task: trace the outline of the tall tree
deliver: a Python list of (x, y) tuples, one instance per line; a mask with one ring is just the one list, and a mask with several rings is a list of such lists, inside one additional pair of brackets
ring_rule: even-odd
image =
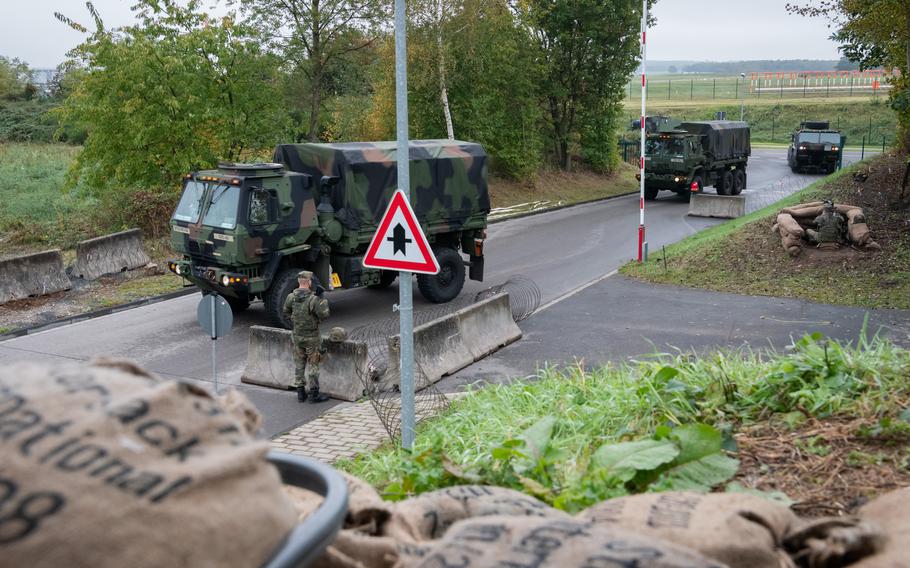
[(891, 96), (892, 106), (897, 112), (904, 145), (910, 147), (910, 3), (906, 0), (816, 0), (803, 4), (786, 4), (789, 12), (805, 16), (826, 18), (836, 28), (831, 38), (841, 43), (840, 49), (848, 59), (859, 63), (861, 69), (883, 66), (889, 69), (899, 68), (900, 75), (894, 78)]
[(30, 82), (30, 76), (27, 64), (15, 58), (10, 59), (0, 55), (0, 99), (16, 99), (25, 98), (26, 94), (26, 89)]
[(315, 142), (320, 136), (322, 128), (320, 117), (331, 92), (332, 75), (343, 71), (344, 66), (353, 63), (349, 55), (373, 45), (388, 14), (387, 3), (383, 0), (235, 0), (252, 25), (262, 30), (269, 30), (269, 46), (284, 59), (292, 63), (304, 80), (295, 84), (303, 89), (307, 112), (304, 137)]
[(140, 0), (136, 6), (138, 24), (118, 29), (107, 29), (97, 11), (87, 2), (96, 29), (89, 34), (87, 28), (63, 15), (56, 16), (71, 27), (89, 35), (71, 54), (80, 76), (59, 112), (63, 125), (87, 130), (86, 142), (70, 173), (71, 184), (80, 181), (99, 191), (116, 186), (172, 191), (185, 172), (214, 164), (220, 159), (238, 159), (248, 150), (270, 147), (282, 136), (288, 122), (277, 91), (278, 60), (261, 52), (253, 30), (237, 23), (232, 15), (216, 19), (199, 10), (199, 0)]
[(600, 120), (599, 115), (605, 112), (615, 112), (615, 106), (609, 103), (621, 100), (623, 87), (636, 66), (639, 50), (641, 2), (637, 0), (512, 0), (513, 10), (535, 45), (545, 69), (543, 81), (540, 85), (545, 117), (549, 126), (554, 158), (562, 169), (571, 170), (573, 145), (577, 140), (584, 146), (586, 140), (579, 130), (583, 123), (598, 134), (587, 138), (588, 143), (603, 144), (608, 137), (602, 130), (610, 127), (611, 121)]

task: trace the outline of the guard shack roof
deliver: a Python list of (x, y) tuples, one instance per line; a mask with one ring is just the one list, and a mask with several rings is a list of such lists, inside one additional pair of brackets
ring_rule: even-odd
[[(273, 160), (282, 163), (289, 170), (311, 175), (316, 189), (322, 176), (338, 176), (339, 182), (332, 190), (331, 199), (337, 218), (350, 229), (375, 226), (381, 218), (397, 186), (397, 145), (395, 141), (322, 144), (311, 143), (278, 145)], [(445, 225), (451, 230), (486, 216), (490, 209), (487, 181), (487, 156), (481, 145), (475, 143), (451, 140), (416, 140), (409, 143), (411, 205), (420, 221), (431, 226)]]
[(734, 157), (748, 156), (751, 154), (750, 129), (746, 122), (738, 121), (694, 121), (692, 122), (682, 122), (678, 128), (688, 133), (702, 136), (702, 142), (705, 152), (717, 159), (724, 159)]

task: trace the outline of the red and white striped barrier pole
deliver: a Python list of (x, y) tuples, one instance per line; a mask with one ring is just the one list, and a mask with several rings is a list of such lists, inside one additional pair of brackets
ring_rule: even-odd
[(645, 201), (645, 174), (646, 130), (646, 92), (647, 88), (646, 71), (646, 36), (648, 13), (647, 0), (643, 0), (643, 13), (641, 27), (641, 60), (642, 74), (641, 78), (642, 82), (641, 99), (641, 117), (640, 124), (641, 130), (640, 153), (640, 220), (638, 232), (638, 255), (637, 259), (639, 263), (643, 261), (643, 252), (645, 237), (644, 205)]

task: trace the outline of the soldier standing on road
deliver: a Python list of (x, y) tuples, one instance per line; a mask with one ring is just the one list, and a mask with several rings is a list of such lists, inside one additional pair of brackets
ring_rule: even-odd
[(322, 353), (322, 339), (319, 328), (320, 322), (329, 316), (329, 306), (327, 300), (315, 294), (312, 288), (312, 271), (301, 271), (298, 275), (298, 287), (286, 299), (283, 308), (284, 313), (290, 316), (293, 323), (293, 332), (292, 339), (294, 348), (295, 370), (295, 380), (298, 402), (308, 401), (312, 403), (328, 401), (328, 396), (319, 392), (319, 365)]

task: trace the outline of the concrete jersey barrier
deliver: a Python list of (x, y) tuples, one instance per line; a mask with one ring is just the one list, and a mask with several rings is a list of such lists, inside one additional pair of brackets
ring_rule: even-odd
[(88, 280), (94, 280), (103, 275), (117, 273), (145, 266), (150, 260), (143, 248), (141, 232), (138, 228), (82, 241), (77, 244), (76, 251), (77, 258), (71, 273), (73, 277)]
[(71, 283), (64, 272), (61, 251), (56, 249), (37, 253), (0, 260), (0, 304), (29, 297), (49, 294), (71, 288)]
[[(469, 306), (446, 316), (414, 328), (414, 348), (415, 362), (429, 381), (436, 382), (444, 376), (452, 374), (476, 361), (521, 338), (522, 332), (513, 320), (508, 293), (503, 293)], [(389, 377), (396, 381), (400, 375), (400, 354), (399, 336), (390, 337), (389, 348)]]
[[(282, 389), (292, 388), (294, 384), (294, 364), (292, 342), (292, 331), (283, 329), (261, 326), (251, 326), (249, 333), (249, 345), (247, 362), (241, 377), (241, 382)], [(367, 364), (367, 346), (365, 342), (348, 341), (336, 342), (323, 338), (323, 345), (326, 350), (320, 365), (320, 390), (334, 398), (350, 401), (358, 400), (363, 394), (364, 389), (361, 377)]]
[(723, 218), (736, 218), (745, 215), (745, 196), (724, 196), (704, 194), (692, 194), (689, 206), (688, 215), (693, 216)]

